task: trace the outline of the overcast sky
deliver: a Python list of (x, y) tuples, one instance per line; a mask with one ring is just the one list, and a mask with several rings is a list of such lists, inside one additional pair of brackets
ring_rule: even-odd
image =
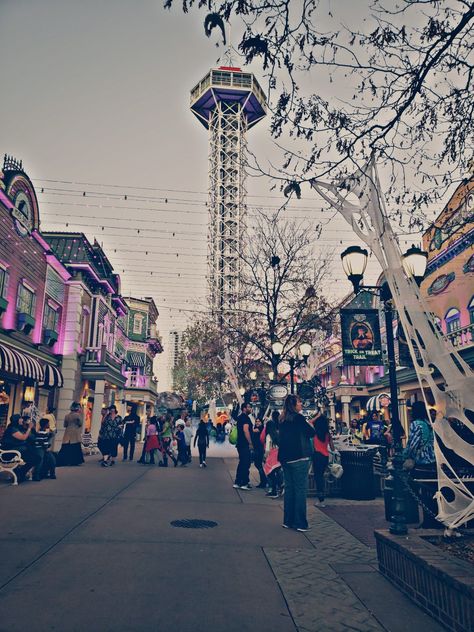
[[(79, 230), (100, 241), (117, 272), (121, 273), (123, 295), (153, 296), (160, 310), (158, 325), (166, 347), (169, 329), (185, 327), (188, 310), (201, 308), (205, 296), (208, 152), (208, 134), (189, 112), (189, 91), (216, 63), (221, 51), (203, 35), (202, 13), (185, 16), (176, 8), (172, 13), (162, 9), (162, 0), (0, 0), (0, 59), (2, 63), (2, 92), (0, 100), (0, 150), (23, 160), (24, 167), (37, 188), (43, 230)], [(340, 267), (339, 253), (355, 239), (341, 218), (327, 226), (316, 248), (333, 248), (336, 255), (330, 290), (342, 295), (350, 289)], [(269, 121), (263, 121), (249, 132), (249, 146), (262, 161), (278, 159), (268, 131)], [(262, 179), (248, 179), (250, 215), (254, 205), (279, 205), (278, 192), (270, 192), (270, 184)], [(288, 216), (316, 218), (322, 203), (308, 190), (301, 200), (293, 204)], [(161, 389), (167, 388), (166, 353), (156, 365)], [(350, 21), (357, 2), (341, 2)], [(377, 271), (373, 266), (366, 281), (373, 281)]]

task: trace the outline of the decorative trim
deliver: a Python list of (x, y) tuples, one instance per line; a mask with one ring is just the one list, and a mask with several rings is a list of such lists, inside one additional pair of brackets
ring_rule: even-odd
[(451, 271), (451, 273), (438, 276), (432, 283), (428, 289), (428, 295), (437, 295), (443, 292), (450, 284), (455, 278), (455, 273)]
[(473, 254), (464, 265), (463, 268), (463, 273), (466, 274), (474, 272), (474, 254)]
[(435, 271), (453, 259), (474, 244), (474, 228), (457, 240), (443, 252), (437, 256), (428, 263), (425, 278), (432, 274)]

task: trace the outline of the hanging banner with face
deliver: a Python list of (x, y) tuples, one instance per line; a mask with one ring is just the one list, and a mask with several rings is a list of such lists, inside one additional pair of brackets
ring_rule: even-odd
[(343, 361), (344, 365), (367, 365), (378, 366), (383, 364), (378, 309), (340, 309), (343, 353)]

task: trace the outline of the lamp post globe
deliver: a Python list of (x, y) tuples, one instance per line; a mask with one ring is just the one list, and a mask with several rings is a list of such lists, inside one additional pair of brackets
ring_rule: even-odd
[(274, 373), (273, 371), (269, 371), (268, 373), (268, 377), (271, 382), (274, 378)]
[(300, 345), (299, 349), (302, 357), (306, 360), (309, 356), (312, 348), (310, 343), (305, 342)]
[(272, 350), (274, 355), (278, 357), (281, 356), (283, 349), (283, 345), (281, 342), (277, 341), (276, 341), (272, 343)]
[(239, 390), (240, 394), (243, 396), (245, 393), (245, 388), (243, 387), (242, 386)]
[(257, 378), (257, 372), (254, 370), (253, 370), (249, 372), (249, 378), (253, 381), (255, 381)]
[(341, 255), (342, 266), (346, 275), (353, 285), (356, 294), (359, 290), (367, 264), (368, 256), (368, 251), (358, 246), (349, 246)]
[(426, 273), (428, 253), (413, 245), (402, 255), (402, 262), (404, 270), (408, 277), (413, 277), (418, 284), (420, 284)]

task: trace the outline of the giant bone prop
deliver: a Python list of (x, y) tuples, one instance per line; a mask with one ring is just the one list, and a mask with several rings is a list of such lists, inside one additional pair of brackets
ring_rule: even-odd
[[(422, 392), (427, 388), (431, 390), (436, 404), (437, 416), (433, 424), (438, 477), (438, 519), (450, 528), (456, 528), (474, 517), (474, 497), (441, 450), (440, 442), (469, 463), (474, 462), (474, 448), (456, 433), (447, 418), (454, 418), (460, 421), (473, 433), (474, 395), (474, 374), (449, 341), (444, 338), (437, 328), (414, 280), (406, 275), (403, 269), (400, 248), (387, 216), (375, 162), (372, 158), (364, 167), (337, 185), (314, 180), (310, 184), (331, 206), (339, 211), (362, 241), (368, 246), (378, 259), (390, 288), (399, 319), (404, 329)], [(441, 380), (438, 385), (434, 378), (434, 371), (439, 371)], [(354, 194), (358, 200), (348, 200), (348, 194)], [(419, 353), (417, 358), (414, 351), (414, 346)]]

